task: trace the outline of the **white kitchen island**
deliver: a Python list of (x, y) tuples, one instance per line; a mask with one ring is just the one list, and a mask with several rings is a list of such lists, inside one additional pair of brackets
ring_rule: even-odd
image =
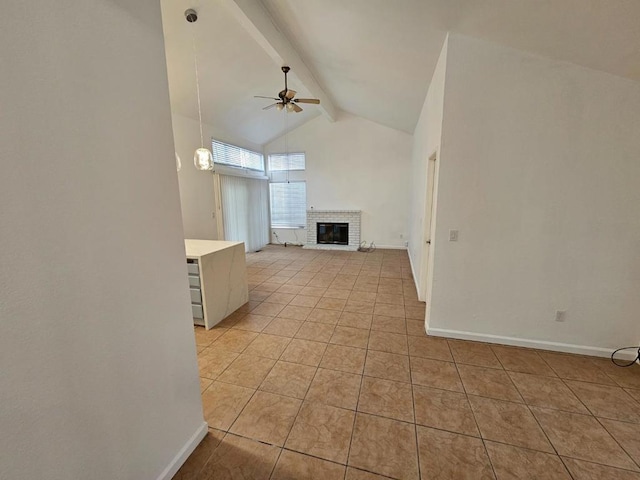
[(209, 329), (243, 305), (248, 301), (248, 286), (244, 242), (238, 242), (189, 239), (185, 239), (185, 244), (192, 304), (192, 311), (195, 324), (202, 325)]

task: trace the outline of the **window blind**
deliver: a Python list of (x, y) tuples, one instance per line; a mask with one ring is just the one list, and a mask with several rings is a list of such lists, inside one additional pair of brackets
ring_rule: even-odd
[(306, 182), (300, 181), (294, 182), (274, 182), (269, 184), (271, 213), (271, 228), (302, 228), (306, 227)]
[(212, 139), (212, 150), (214, 163), (240, 168), (244, 168), (264, 172), (265, 170), (263, 154), (225, 143)]
[(270, 154), (268, 157), (268, 165), (269, 171), (282, 171), (305, 170), (305, 153), (293, 153), (285, 154), (281, 153), (279, 154)]

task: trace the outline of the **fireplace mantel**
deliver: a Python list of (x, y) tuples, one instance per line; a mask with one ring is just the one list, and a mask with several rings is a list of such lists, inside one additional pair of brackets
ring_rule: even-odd
[[(311, 209), (307, 211), (307, 240), (304, 248), (318, 249), (348, 250), (352, 251), (357, 250), (360, 244), (361, 230), (361, 210), (325, 210)], [(320, 222), (335, 223), (349, 223), (349, 241), (348, 245), (317, 244), (317, 233), (316, 224)]]

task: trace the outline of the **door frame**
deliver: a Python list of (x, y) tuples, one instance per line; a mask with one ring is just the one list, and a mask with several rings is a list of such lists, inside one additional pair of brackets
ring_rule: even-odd
[(435, 215), (438, 165), (439, 152), (437, 148), (427, 159), (425, 197), (424, 208), (422, 240), (422, 259), (420, 267), (420, 287), (419, 297), (424, 301), (428, 300), (430, 287), (429, 282), (429, 269), (433, 254), (435, 226)]

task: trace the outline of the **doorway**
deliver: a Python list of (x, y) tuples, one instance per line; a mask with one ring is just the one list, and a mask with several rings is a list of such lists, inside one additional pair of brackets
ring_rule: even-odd
[(420, 268), (420, 289), (419, 296), (421, 300), (426, 301), (429, 288), (428, 284), (429, 278), (428, 274), (430, 261), (432, 260), (432, 237), (435, 202), (434, 201), (437, 153), (435, 151), (428, 159), (426, 172), (427, 178), (424, 219), (424, 229), (423, 234), (424, 242), (422, 246), (422, 260)]

